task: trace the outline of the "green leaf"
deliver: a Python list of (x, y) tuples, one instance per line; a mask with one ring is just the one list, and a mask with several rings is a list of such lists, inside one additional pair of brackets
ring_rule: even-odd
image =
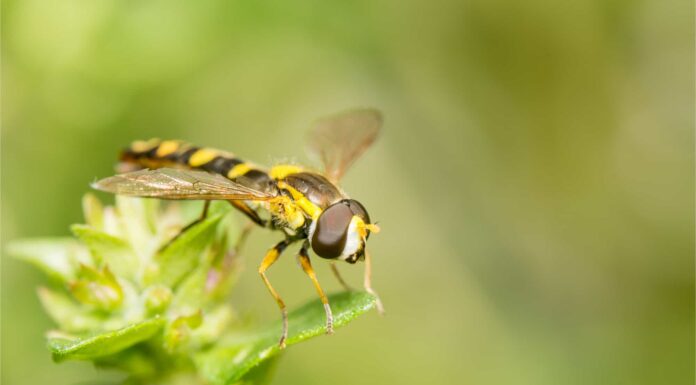
[(121, 223), (121, 230), (120, 234), (131, 244), (134, 249), (146, 254), (151, 246), (151, 240), (156, 231), (156, 222), (155, 215), (160, 202), (155, 199), (144, 199), (117, 195), (115, 199), (118, 218)]
[[(204, 205), (204, 201), (178, 201), (180, 213), (182, 218), (185, 223), (189, 223), (200, 218)], [(224, 214), (232, 210), (232, 206), (226, 201), (217, 200), (215, 201), (210, 201), (210, 205), (208, 211), (208, 216), (214, 216), (220, 214)]]
[(42, 305), (51, 318), (58, 324), (63, 331), (78, 333), (96, 329), (100, 327), (104, 321), (104, 319), (91, 314), (65, 294), (61, 292), (53, 291), (46, 288), (42, 287), (38, 289), (38, 295)]
[(240, 380), (235, 383), (235, 385), (264, 385), (270, 383), (273, 378), (280, 356), (275, 356), (265, 360), (245, 374)]
[(178, 237), (155, 257), (158, 267), (154, 277), (154, 281), (169, 287), (175, 287), (177, 283), (193, 270), (199, 263), (203, 254), (211, 243), (214, 237), (219, 223), (223, 215), (215, 215), (193, 226)]
[(166, 326), (164, 332), (164, 347), (170, 352), (174, 352), (188, 341), (191, 335), (191, 331), (199, 327), (203, 321), (203, 315), (200, 309), (194, 313), (180, 316)]
[[(8, 254), (18, 259), (26, 261), (32, 264), (41, 270), (50, 277), (58, 280), (64, 282), (74, 278), (77, 270), (77, 256), (80, 252), (81, 247), (75, 239), (67, 238), (39, 238), (13, 241), (8, 245), (7, 250)], [(86, 250), (83, 249), (81, 253), (86, 254)], [(84, 260), (88, 255), (83, 255)]]
[(140, 262), (137, 256), (128, 243), (122, 239), (118, 238), (87, 225), (76, 224), (71, 227), (72, 232), (83, 242), (87, 245), (94, 257), (99, 261), (109, 266), (116, 276), (134, 281), (137, 273), (140, 267)]
[(167, 287), (160, 285), (155, 285), (147, 289), (144, 294), (145, 304), (147, 311), (153, 314), (158, 314), (164, 312), (167, 308), (171, 302), (172, 296), (171, 290)]
[(214, 309), (204, 313), (203, 323), (191, 333), (191, 340), (200, 346), (217, 342), (229, 329), (235, 320), (235, 315), (230, 306), (222, 305)]
[(209, 263), (203, 263), (181, 281), (173, 297), (172, 306), (177, 311), (187, 313), (202, 307), (205, 301), (206, 284), (208, 276), (209, 267)]
[(89, 360), (117, 353), (140, 342), (144, 341), (152, 337), (161, 330), (165, 322), (165, 318), (155, 318), (127, 326), (121, 329), (92, 336), (83, 338), (68, 339), (60, 338), (50, 338), (48, 344), (55, 361), (72, 360)]
[[(94, 363), (97, 368), (108, 369), (119, 369), (125, 372), (130, 376), (135, 379), (153, 378), (165, 368), (158, 367), (158, 362), (153, 360), (152, 353), (149, 349), (145, 349), (140, 346), (135, 346), (114, 354), (94, 359)], [(133, 383), (143, 383), (137, 382), (133, 381)]]
[[(268, 327), (248, 332), (232, 335), (226, 340), (221, 342), (219, 346), (195, 356), (194, 360), (200, 374), (210, 382), (214, 384), (231, 384), (241, 379), (251, 370), (277, 354), (281, 351), (278, 345), (281, 329), (281, 324), (279, 320)], [(288, 338), (286, 342), (288, 346), (304, 341), (313, 337), (325, 334), (325, 314), (322, 304), (318, 301), (312, 301), (293, 311), (289, 315), (289, 327)], [(360, 292), (343, 292), (329, 297), (334, 317), (334, 327), (338, 328), (345, 325), (367, 311), (375, 307), (375, 298), (368, 293)]]
[(91, 193), (88, 193), (83, 196), (82, 205), (86, 223), (92, 226), (97, 229), (103, 229), (104, 223), (104, 213), (103, 205), (95, 195)]
[(78, 275), (79, 279), (69, 283), (68, 287), (70, 291), (76, 299), (85, 304), (89, 304), (106, 311), (113, 310), (119, 307), (123, 301), (124, 295), (123, 289), (107, 266), (99, 270), (86, 265), (82, 265)]

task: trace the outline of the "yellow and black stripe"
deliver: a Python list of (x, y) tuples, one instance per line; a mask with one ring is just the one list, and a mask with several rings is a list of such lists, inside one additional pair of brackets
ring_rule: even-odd
[(177, 140), (168, 140), (152, 139), (145, 141), (136, 141), (121, 152), (120, 161), (130, 166), (153, 169), (167, 167), (184, 168), (202, 170), (222, 175), (230, 179), (239, 181), (249, 187), (264, 192), (270, 192), (277, 189), (275, 182), (267, 172), (258, 166), (248, 163), (228, 152), (205, 147), (199, 147)]
[[(121, 152), (120, 162), (130, 168), (145, 168), (154, 169), (166, 167), (182, 168), (202, 170), (222, 175), (256, 190), (268, 193), (277, 192), (277, 184), (266, 171), (227, 152), (211, 148), (194, 146), (183, 141), (151, 139), (146, 141), (136, 141)], [(245, 203), (237, 201), (230, 201), (230, 203), (263, 228), (269, 223), (260, 217), (256, 206), (252, 203)]]
[[(151, 139), (147, 141), (136, 141), (121, 152), (120, 162), (131, 168), (145, 168), (154, 169), (166, 167), (202, 170), (222, 175), (246, 186), (262, 192), (279, 194), (280, 198), (269, 206), (270, 213), (287, 227), (296, 230), (309, 225), (311, 221), (317, 220), (324, 209), (345, 198), (341, 191), (323, 176), (316, 173), (305, 171), (297, 165), (276, 165), (268, 172), (257, 166), (243, 160), (230, 153), (211, 148), (194, 146), (183, 141)], [(258, 211), (259, 207), (252, 202), (231, 201), (231, 203), (258, 224), (265, 226), (267, 222), (260, 218)], [(311, 220), (305, 220), (305, 215)]]
[(203, 170), (223, 175), (231, 179), (243, 176), (253, 170), (264, 172), (229, 153), (215, 149), (194, 146), (181, 141), (152, 139), (147, 141), (137, 141), (121, 152), (121, 161), (152, 169), (164, 167), (183, 167)]

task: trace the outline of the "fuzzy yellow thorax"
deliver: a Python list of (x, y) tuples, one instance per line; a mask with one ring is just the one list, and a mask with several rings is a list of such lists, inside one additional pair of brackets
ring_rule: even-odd
[(270, 176), (274, 179), (278, 180), (283, 179), (289, 175), (299, 173), (305, 170), (301, 167), (296, 165), (283, 164), (279, 165), (273, 166), (270, 172)]
[(318, 218), (322, 211), (319, 207), (314, 204), (301, 193), (291, 186), (284, 182), (281, 181), (277, 183), (279, 188), (287, 190), (291, 194), (294, 201), (296, 205), (310, 217), (314, 220)]

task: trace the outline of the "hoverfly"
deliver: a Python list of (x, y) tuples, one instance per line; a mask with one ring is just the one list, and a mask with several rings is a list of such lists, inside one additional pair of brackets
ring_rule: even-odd
[[(369, 234), (379, 232), (379, 227), (371, 221), (367, 211), (361, 203), (348, 197), (337, 185), (349, 166), (375, 141), (382, 125), (382, 113), (373, 109), (358, 109), (319, 119), (309, 132), (308, 147), (323, 163), (323, 173), (296, 165), (280, 164), (267, 169), (240, 159), (230, 153), (209, 148), (201, 148), (179, 141), (154, 139), (147, 141), (137, 141), (121, 152), (118, 170), (123, 173), (97, 181), (91, 186), (95, 189), (121, 195), (176, 200), (205, 200), (202, 216), (188, 227), (205, 218), (211, 200), (226, 200), (259, 226), (284, 232), (284, 238), (267, 252), (258, 269), (261, 278), (280, 309), (282, 317), (282, 333), (278, 344), (284, 348), (288, 330), (287, 307), (266, 276), (266, 272), (290, 243), (303, 242), (297, 257), (301, 267), (311, 280), (323, 304), (326, 316), (326, 333), (333, 334), (333, 318), (329, 302), (317, 279), (309, 258), (310, 248), (319, 257), (331, 260), (331, 270), (342, 285), (347, 288), (336, 267), (335, 261), (344, 261), (353, 264), (360, 260), (365, 262), (364, 289), (378, 298), (371, 286), (371, 258), (365, 247)], [(377, 308), (381, 314), (384, 309), (377, 298)]]

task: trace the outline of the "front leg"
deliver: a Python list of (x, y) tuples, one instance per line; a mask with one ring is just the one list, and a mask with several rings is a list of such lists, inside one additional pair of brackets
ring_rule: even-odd
[(253, 222), (261, 227), (267, 227), (267, 222), (259, 217), (258, 213), (250, 208), (243, 201), (233, 200), (229, 200), (230, 204), (235, 208), (241, 212), (246, 216)]
[(384, 307), (379, 296), (372, 287), (371, 280), (371, 257), (368, 251), (366, 249), (364, 254), (365, 258), (364, 283), (364, 287), (367, 292), (375, 297), (376, 301), (376, 306), (377, 310), (380, 315), (384, 315), (385, 312)]
[(300, 264), (304, 271), (312, 281), (323, 304), (326, 315), (326, 334), (333, 334), (333, 318), (331, 309), (327, 298), (316, 277), (316, 275), (311, 265), (307, 250), (309, 245), (307, 241), (305, 241), (297, 257)]
[(340, 274), (335, 261), (331, 261), (330, 267), (332, 271), (332, 272), (336, 278), (346, 291), (352, 291), (352, 289), (345, 281)]
[(265, 273), (268, 268), (277, 260), (280, 255), (289, 244), (289, 240), (282, 240), (267, 252), (260, 265), (258, 271), (267, 288), (276, 301), (281, 312), (282, 318), (282, 333), (279, 342), (279, 346), (282, 350), (286, 346), (285, 342), (287, 338), (288, 330), (288, 319), (286, 307), (283, 301), (271, 284)]

